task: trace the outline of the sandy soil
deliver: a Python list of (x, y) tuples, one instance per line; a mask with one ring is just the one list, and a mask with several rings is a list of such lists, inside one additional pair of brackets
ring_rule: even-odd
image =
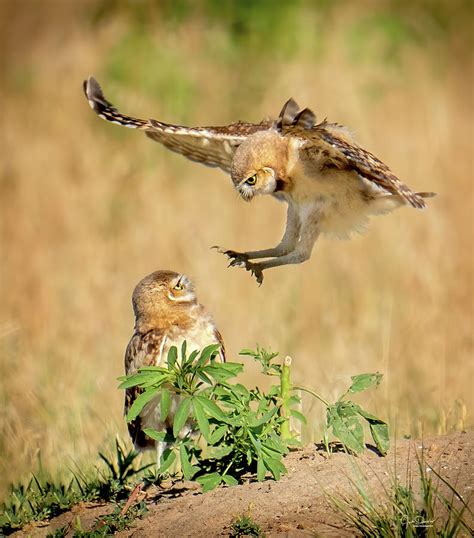
[[(135, 522), (131, 529), (118, 534), (129, 537), (175, 537), (182, 536), (199, 537), (228, 536), (232, 520), (247, 512), (268, 537), (291, 537), (316, 536), (341, 537), (354, 535), (354, 530), (344, 523), (340, 514), (331, 507), (327, 493), (353, 496), (354, 492), (351, 482), (363, 475), (367, 481), (367, 487), (376, 502), (384, 502), (384, 488), (388, 487), (396, 474), (403, 484), (411, 474), (411, 482), (418, 488), (418, 472), (415, 451), (421, 453), (422, 441), (400, 440), (384, 459), (369, 449), (362, 457), (357, 458), (341, 453), (333, 454), (328, 458), (324, 451), (313, 445), (292, 453), (285, 458), (288, 474), (279, 481), (253, 482), (230, 488), (221, 488), (202, 495), (197, 485), (192, 483), (178, 483), (167, 489), (149, 491), (146, 496), (149, 512), (144, 518)], [(472, 509), (474, 504), (474, 480), (473, 461), (474, 431), (426, 439), (423, 443), (423, 453), (426, 461), (462, 495)], [(96, 518), (111, 511), (113, 506), (107, 505), (81, 505), (42, 526), (29, 526), (15, 536), (45, 536), (60, 527), (71, 524), (80, 516), (83, 530), (89, 528)]]

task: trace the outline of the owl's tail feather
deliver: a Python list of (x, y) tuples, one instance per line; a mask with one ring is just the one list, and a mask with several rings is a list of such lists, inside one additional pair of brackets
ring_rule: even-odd
[[(370, 204), (370, 213), (376, 215), (387, 213), (393, 210), (402, 206), (411, 205), (406, 199), (406, 198), (398, 194), (385, 194), (375, 198)], [(429, 198), (436, 196), (436, 193), (430, 192), (418, 192), (413, 195), (420, 199)], [(426, 207), (423, 203), (423, 207), (417, 207), (420, 208)]]
[(83, 89), (90, 106), (99, 117), (107, 121), (130, 128), (137, 129), (145, 129), (150, 123), (146, 120), (132, 117), (122, 114), (108, 101), (107, 101), (99, 84), (95, 78), (91, 76), (83, 83)]
[[(406, 196), (392, 194), (390, 196), (391, 200), (396, 201), (402, 205), (410, 205), (415, 207), (419, 209), (423, 209), (427, 206), (422, 199), (427, 198), (435, 197), (437, 193), (431, 192), (418, 192), (413, 194), (408, 200)], [(417, 199), (419, 203), (414, 205), (413, 200)]]

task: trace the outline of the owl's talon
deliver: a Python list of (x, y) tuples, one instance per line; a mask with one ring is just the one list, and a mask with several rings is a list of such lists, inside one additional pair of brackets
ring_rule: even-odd
[(251, 272), (252, 276), (254, 276), (259, 286), (261, 286), (263, 282), (263, 270), (256, 264), (251, 264), (249, 263), (246, 267), (247, 270)]
[(226, 250), (220, 247), (216, 246), (215, 247), (211, 247), (216, 249), (218, 253), (223, 254), (229, 258), (230, 262), (229, 266), (242, 266), (248, 262), (248, 255), (244, 253), (240, 253), (232, 250)]

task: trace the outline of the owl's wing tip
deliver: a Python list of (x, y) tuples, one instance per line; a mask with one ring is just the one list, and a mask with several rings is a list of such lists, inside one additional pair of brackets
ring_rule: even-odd
[(91, 108), (99, 115), (107, 109), (111, 111), (115, 110), (115, 107), (106, 99), (104, 95), (101, 87), (95, 77), (91, 75), (83, 82), (83, 87), (84, 93), (88, 101)]
[(430, 192), (417, 192), (408, 200), (410, 204), (411, 205), (417, 209), (421, 209), (422, 210), (427, 208), (426, 203), (424, 199), (427, 198), (431, 198), (435, 197), (438, 193)]

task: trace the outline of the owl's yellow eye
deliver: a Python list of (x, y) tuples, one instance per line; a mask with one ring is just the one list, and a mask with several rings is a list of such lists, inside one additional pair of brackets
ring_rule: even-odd
[(174, 287), (174, 289), (180, 291), (184, 289), (184, 287), (179, 281)]
[(247, 179), (245, 183), (248, 185), (252, 186), (256, 184), (257, 179), (257, 175), (256, 174)]

